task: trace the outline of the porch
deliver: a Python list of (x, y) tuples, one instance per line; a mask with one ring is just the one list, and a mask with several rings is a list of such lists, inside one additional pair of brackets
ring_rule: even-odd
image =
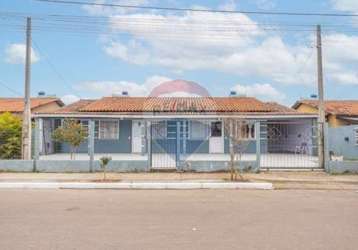
[(209, 119), (107, 119), (103, 118), (99, 119), (82, 118), (78, 120), (88, 131), (89, 137), (78, 147), (72, 164), (68, 145), (54, 142), (51, 137), (52, 132), (63, 123), (64, 119), (36, 119), (35, 159), (40, 162), (63, 161), (70, 165), (75, 165), (76, 161), (84, 163), (92, 164), (104, 156), (110, 156), (113, 161), (112, 165), (121, 166), (125, 164), (127, 170), (132, 165), (139, 164), (148, 171), (152, 169), (168, 169), (188, 171), (200, 171), (205, 172), (226, 170), (230, 167), (231, 147), (235, 152), (235, 163), (249, 169), (309, 169), (318, 168), (315, 119), (309, 118), (273, 119), (246, 119), (243, 126), (240, 130), (240, 140), (239, 145), (233, 145), (233, 139), (228, 133), (228, 129), (223, 118), (218, 117)]

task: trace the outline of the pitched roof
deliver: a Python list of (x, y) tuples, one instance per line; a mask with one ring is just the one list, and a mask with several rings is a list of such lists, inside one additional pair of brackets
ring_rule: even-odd
[(298, 113), (297, 111), (275, 103), (265, 103), (251, 97), (105, 97), (98, 100), (81, 100), (68, 106), (62, 108), (55, 112), (63, 114), (66, 113), (126, 113), (149, 112), (200, 113), (222, 112), (231, 113)]
[[(325, 101), (325, 111), (330, 114), (339, 115), (354, 116), (358, 116), (358, 100), (329, 100)], [(300, 100), (296, 102), (293, 106), (293, 108), (297, 109), (301, 104), (305, 104), (315, 108), (318, 109), (318, 100), (310, 100), (306, 99), (304, 100)]]
[(272, 109), (278, 111), (276, 112), (292, 113), (297, 113), (298, 111), (294, 109), (283, 105), (276, 102), (267, 102), (266, 104), (271, 106)]
[(96, 100), (82, 99), (78, 101), (63, 107), (55, 111), (54, 113), (73, 113), (77, 112), (81, 109), (95, 101)]
[[(24, 98), (0, 98), (0, 112), (1, 112), (22, 113), (24, 109)], [(64, 106), (64, 104), (59, 98), (51, 97), (40, 97), (38, 98), (31, 98), (31, 109), (35, 109), (41, 106), (49, 104), (53, 102), (57, 102), (60, 106)]]

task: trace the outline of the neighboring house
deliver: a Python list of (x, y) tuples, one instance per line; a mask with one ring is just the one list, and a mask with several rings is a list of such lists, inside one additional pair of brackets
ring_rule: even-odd
[[(337, 127), (358, 124), (358, 100), (326, 100), (325, 103), (326, 119), (330, 127)], [(298, 100), (293, 106), (293, 108), (300, 112), (309, 113), (313, 113), (318, 114), (318, 100)]]
[(250, 97), (125, 97), (107, 97), (97, 100), (82, 100), (53, 112), (35, 114), (38, 129), (37, 138), (37, 157), (43, 160), (68, 160), (69, 149), (68, 145), (53, 142), (52, 133), (67, 118), (78, 120), (89, 132), (89, 139), (79, 147), (77, 160), (88, 160), (93, 148), (94, 158), (98, 159), (101, 155), (111, 155), (113, 159), (121, 162), (127, 166), (136, 166), (136, 162), (148, 162), (148, 169), (186, 169), (212, 171), (227, 169), (230, 158), (229, 151), (230, 140), (225, 131), (225, 122), (229, 119), (235, 118), (245, 121), (245, 125), (242, 130), (242, 138), (245, 142), (245, 147), (241, 161), (266, 168), (278, 167), (285, 168), (318, 168), (315, 125), (318, 115), (305, 113), (274, 103), (266, 103)]
[[(32, 113), (53, 112), (59, 109), (64, 106), (64, 104), (59, 98), (53, 97), (37, 97), (35, 98), (31, 98), (31, 111)], [(6, 98), (0, 97), (0, 113), (10, 112), (11, 113), (20, 116), (22, 115), (24, 108), (24, 99), (22, 98)]]

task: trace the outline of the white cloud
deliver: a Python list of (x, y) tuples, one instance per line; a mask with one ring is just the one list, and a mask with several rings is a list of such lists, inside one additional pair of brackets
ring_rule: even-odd
[(155, 76), (157, 75), (147, 78), (143, 84), (139, 84), (134, 82), (122, 81), (91, 81), (83, 82), (79, 84), (74, 87), (76, 90), (90, 92), (94, 93), (98, 96), (103, 96), (120, 95), (123, 91), (127, 91), (130, 96), (147, 96), (153, 88), (161, 83), (172, 80), (171, 79), (163, 76)]
[(351, 72), (348, 72), (344, 73), (335, 73), (331, 74), (331, 78), (335, 83), (347, 85), (358, 85), (358, 74), (356, 73)]
[(75, 95), (69, 94), (70, 95), (65, 95), (61, 97), (61, 100), (67, 105), (75, 102), (80, 100), (80, 98), (79, 97)]
[[(14, 64), (23, 64), (25, 63), (26, 53), (26, 46), (25, 44), (16, 43), (9, 45), (5, 50), (5, 60), (7, 63)], [(37, 55), (33, 49), (31, 49), (31, 63), (34, 63), (38, 61), (39, 59), (38, 55)]]
[(341, 11), (358, 12), (358, 1), (354, 0), (331, 0), (334, 8)]
[[(109, 21), (109, 26), (112, 31), (129, 34), (125, 38), (116, 36), (110, 37), (102, 41), (105, 53), (114, 58), (136, 65), (154, 65), (168, 68), (174, 72), (181, 72), (199, 70), (210, 70), (238, 75), (245, 77), (253, 77), (268, 80), (273, 83), (286, 84), (312, 85), (316, 83), (316, 54), (314, 46), (306, 46), (316, 42), (313, 34), (295, 43), (288, 42), (279, 34), (266, 31), (247, 15), (241, 14), (234, 14), (189, 12), (170, 14), (160, 14), (163, 12), (120, 12), (111, 10)], [(346, 76), (358, 68), (358, 36), (350, 36), (343, 34), (330, 34), (325, 36), (323, 40), (324, 63), (325, 79), (329, 81), (345, 84), (352, 84), (355, 78)], [(358, 1), (340, 0), (332, 1), (338, 9), (348, 11), (358, 10)], [(236, 1), (227, 0), (218, 8), (225, 9), (236, 9)], [(255, 4), (264, 5), (271, 9), (276, 2), (272, 0), (256, 0)], [(128, 86), (122, 82), (120, 85)]]
[(238, 95), (243, 95), (247, 96), (256, 97), (262, 100), (271, 101), (281, 101), (285, 99), (285, 95), (276, 89), (270, 84), (265, 83), (265, 84), (242, 85), (240, 83), (232, 88)]

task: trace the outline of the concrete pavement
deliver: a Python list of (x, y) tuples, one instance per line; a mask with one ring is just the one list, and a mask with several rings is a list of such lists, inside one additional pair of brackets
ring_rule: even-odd
[(100, 182), (102, 183), (94, 182), (0, 182), (0, 189), (108, 189), (125, 190), (129, 189), (138, 190), (183, 190), (206, 189), (231, 189), (272, 190), (273, 188), (272, 184), (262, 182), (258, 183), (248, 182), (223, 182), (201, 181), (190, 182), (184, 181), (179, 182), (175, 181), (157, 182), (159, 181), (149, 182), (140, 182), (136, 181), (134, 182)]
[[(321, 171), (315, 172), (309, 171), (305, 172), (299, 171), (297, 172), (271, 171), (269, 172), (262, 172), (258, 174), (245, 174), (243, 175), (246, 180), (252, 182), (264, 182), (273, 183), (274, 189), (301, 189), (344, 190), (358, 190), (358, 175), (330, 175)], [(108, 180), (116, 182), (159, 182), (163, 181), (172, 182), (203, 182), (207, 181), (216, 182), (221, 182), (229, 179), (229, 173), (122, 173), (108, 173)], [(0, 183), (3, 182), (96, 182), (102, 178), (102, 173), (91, 173), (73, 174), (63, 173), (59, 174), (43, 173), (5, 173), (0, 173)]]
[(358, 227), (358, 193), (354, 191), (321, 191), (299, 190), (257, 191), (211, 190), (181, 190), (149, 191), (139, 190), (135, 191), (101, 190), (0, 190), (1, 203), (0, 210), (0, 249), (9, 250), (26, 249), (35, 250), (50, 249), (84, 249), (88, 250), (97, 249), (159, 249), (257, 249), (294, 250), (298, 249), (315, 250), (357, 249), (358, 241), (357, 233)]

